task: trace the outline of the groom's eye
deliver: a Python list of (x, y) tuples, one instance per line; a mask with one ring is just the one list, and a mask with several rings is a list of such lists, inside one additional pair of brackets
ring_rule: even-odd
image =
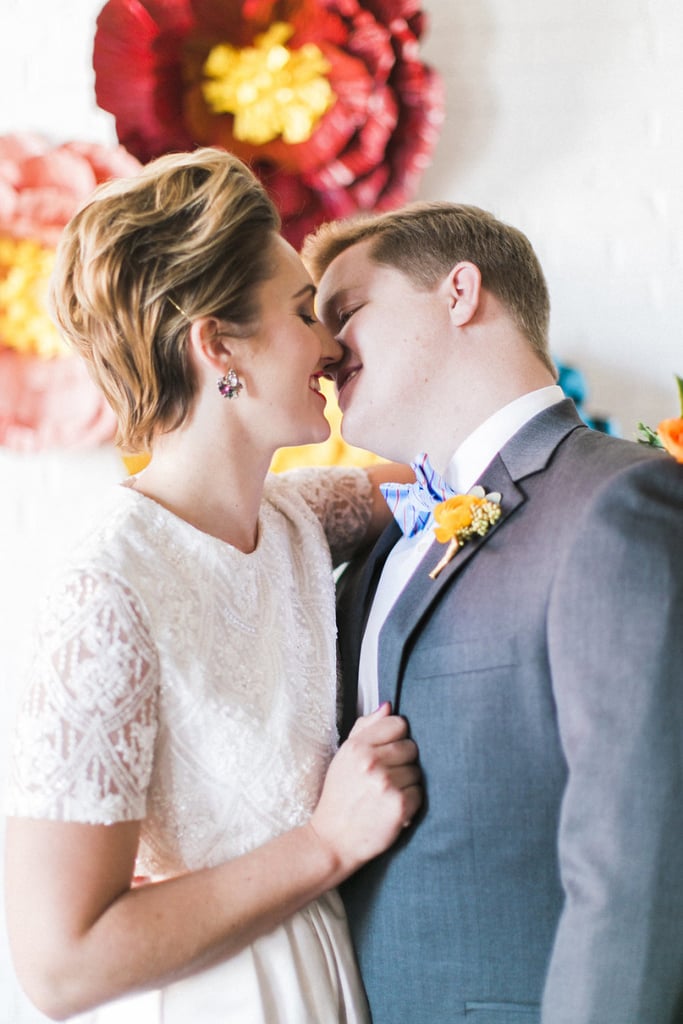
[(341, 330), (348, 322), (353, 314), (357, 310), (353, 309), (341, 311), (337, 314), (337, 320)]

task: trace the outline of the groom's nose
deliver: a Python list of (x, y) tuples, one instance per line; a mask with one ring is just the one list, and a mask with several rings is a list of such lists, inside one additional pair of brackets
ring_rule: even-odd
[(351, 354), (349, 349), (341, 343), (337, 342), (340, 353), (340, 357), (332, 364), (328, 366), (326, 372), (334, 380), (337, 391), (341, 385), (339, 381), (343, 382), (344, 377), (351, 362)]

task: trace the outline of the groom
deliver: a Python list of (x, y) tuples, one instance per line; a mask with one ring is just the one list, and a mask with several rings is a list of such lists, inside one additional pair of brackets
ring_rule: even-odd
[[(336, 378), (346, 440), (403, 463), (416, 457), (423, 486), (416, 499), (400, 486), (387, 494), (396, 519), (359, 570), (351, 565), (340, 586), (340, 638), (348, 730), (355, 716), (387, 700), (407, 719), (420, 751), (426, 805), (397, 846), (349, 880), (343, 893), (375, 1024), (533, 1024), (673, 1024), (683, 1017), (683, 468), (666, 454), (590, 431), (557, 387), (547, 339), (549, 304), (543, 273), (526, 237), (477, 208), (425, 203), (369, 219), (326, 226), (305, 246), (304, 256), (319, 284), (318, 309), (345, 350)], [(485, 495), (458, 501), (435, 538), (432, 502), (479, 483)]]

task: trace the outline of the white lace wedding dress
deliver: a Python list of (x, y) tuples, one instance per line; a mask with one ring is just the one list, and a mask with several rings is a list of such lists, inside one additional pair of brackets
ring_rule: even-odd
[[(249, 555), (199, 531), (130, 487), (116, 486), (106, 513), (74, 555), (47, 603), (30, 684), (18, 719), (6, 810), (13, 815), (103, 824), (140, 818), (143, 826), (136, 872), (157, 879), (216, 864), (239, 855), (308, 820), (337, 742), (334, 596), (327, 538), (336, 560), (344, 560), (366, 527), (370, 505), (369, 483), (363, 471), (338, 469), (301, 471), (267, 478), (256, 550)], [(358, 1024), (369, 1019), (339, 897), (332, 891), (229, 960), (158, 991), (108, 1005), (87, 1020), (153, 1024)]]

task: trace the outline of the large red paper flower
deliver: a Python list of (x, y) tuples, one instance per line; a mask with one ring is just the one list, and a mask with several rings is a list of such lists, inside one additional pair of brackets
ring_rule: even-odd
[(425, 23), (419, 0), (108, 0), (98, 18), (93, 58), (98, 104), (115, 115), (119, 140), (142, 161), (167, 152), (212, 145), (228, 149), (249, 163), (267, 186), (282, 213), (284, 233), (295, 246), (322, 221), (352, 214), (358, 209), (391, 209), (410, 199), (435, 146), (443, 114), (442, 83), (436, 72), (419, 60), (419, 43)]
[(112, 412), (88, 376), (82, 360), (67, 350), (47, 312), (47, 291), (58, 237), (69, 218), (99, 183), (110, 178), (130, 175), (138, 170), (141, 164), (121, 147), (109, 148), (102, 145), (72, 142), (54, 147), (37, 135), (0, 135), (0, 445), (20, 451), (34, 451), (56, 447), (91, 447), (113, 438), (115, 424)]

